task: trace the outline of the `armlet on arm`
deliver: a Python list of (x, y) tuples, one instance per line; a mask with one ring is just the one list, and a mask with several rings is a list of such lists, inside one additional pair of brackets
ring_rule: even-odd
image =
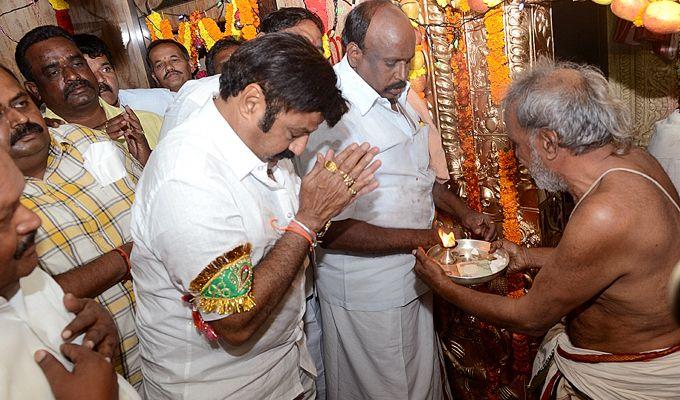
[(256, 305), (252, 292), (253, 272), (250, 254), (251, 246), (248, 242), (218, 257), (207, 266), (190, 282), (188, 294), (182, 296), (182, 300), (191, 304), (192, 310), (192, 317), (195, 327), (210, 341), (218, 340), (218, 336), (210, 325), (204, 321), (199, 310), (206, 313), (215, 313), (226, 315), (249, 311)]

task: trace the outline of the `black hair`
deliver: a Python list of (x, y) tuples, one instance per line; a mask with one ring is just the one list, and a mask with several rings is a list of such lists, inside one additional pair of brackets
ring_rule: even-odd
[(215, 70), (215, 66), (214, 59), (217, 53), (227, 48), (236, 46), (236, 47), (240, 46), (243, 42), (235, 39), (231, 37), (224, 37), (215, 42), (207, 54), (205, 58), (206, 70), (207, 74), (211, 76), (219, 72)]
[(147, 47), (146, 58), (147, 63), (153, 71), (153, 66), (150, 59), (150, 54), (153, 49), (158, 46), (164, 44), (169, 44), (174, 45), (178, 47), (185, 60), (189, 61), (189, 54), (187, 50), (183, 45), (176, 41), (171, 39), (158, 39), (151, 42), (151, 44)]
[(17, 77), (12, 70), (11, 70), (7, 67), (1, 63), (0, 64), (0, 69), (8, 74), (15, 80), (20, 84), (20, 83)]
[(105, 42), (100, 38), (94, 35), (88, 34), (77, 34), (72, 37), (81, 52), (91, 58), (94, 58), (102, 56), (106, 57), (111, 65), (114, 66), (113, 57)]
[(267, 15), (260, 23), (260, 31), (266, 34), (276, 32), (293, 27), (306, 20), (312, 21), (323, 35), (324, 29), (323, 23), (319, 16), (313, 12), (305, 8), (295, 7), (288, 7), (279, 9)]
[(348, 14), (346, 18), (342, 34), (342, 41), (345, 48), (352, 42), (356, 44), (360, 49), (364, 49), (366, 35), (371, 21), (376, 12), (385, 6), (393, 4), (388, 0), (367, 0), (354, 7)]
[(220, 94), (223, 99), (236, 96), (250, 84), (255, 83), (259, 85), (264, 93), (267, 109), (264, 117), (260, 124), (261, 131), (268, 132), (280, 112), (290, 111), (305, 112), (320, 112), (330, 126), (334, 126), (348, 109), (347, 104), (336, 85), (337, 78), (331, 66), (313, 45), (301, 36), (282, 32), (261, 35), (239, 47), (224, 65), (220, 79)]
[(65, 30), (60, 27), (52, 25), (43, 25), (33, 29), (24, 35), (19, 41), (16, 47), (15, 54), (15, 61), (21, 73), (27, 81), (34, 81), (34, 77), (32, 76), (30, 63), (26, 59), (26, 54), (29, 48), (35, 44), (56, 37), (62, 37), (74, 43), (75, 44), (73, 37)]

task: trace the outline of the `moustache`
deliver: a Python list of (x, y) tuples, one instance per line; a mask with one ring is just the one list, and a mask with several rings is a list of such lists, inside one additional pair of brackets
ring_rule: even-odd
[(272, 157), (272, 159), (277, 160), (287, 159), (291, 159), (295, 157), (295, 153), (292, 151), (288, 149), (286, 149), (286, 150), (277, 154)]
[(178, 71), (174, 70), (170, 69), (172, 70), (167, 71), (164, 76), (164, 79), (166, 79), (172, 74), (176, 74), (180, 75), (181, 73)]
[(66, 100), (73, 91), (77, 89), (81, 86), (85, 86), (90, 88), (94, 90), (94, 88), (90, 82), (84, 79), (75, 79), (77, 80), (69, 81), (66, 85), (66, 86), (64, 90), (64, 99)]
[(33, 231), (25, 236), (23, 238), (17, 247), (13, 256), (14, 260), (19, 260), (28, 248), (34, 244), (37, 231)]
[(43, 132), (43, 127), (36, 123), (29, 121), (25, 123), (18, 126), (11, 132), (10, 141), (10, 146), (13, 146), (19, 141), (26, 136), (30, 134), (34, 133), (38, 134)]
[(101, 83), (98, 84), (99, 93), (102, 93), (106, 91), (111, 92), (112, 92), (112, 88), (107, 84), (103, 82)]
[(386, 87), (385, 90), (387, 91), (391, 90), (402, 89), (406, 86), (406, 82), (404, 81), (400, 81)]

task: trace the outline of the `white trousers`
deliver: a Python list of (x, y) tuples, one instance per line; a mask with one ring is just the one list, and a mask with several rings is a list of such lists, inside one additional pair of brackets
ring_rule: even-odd
[(439, 346), (433, 324), (432, 303), (432, 294), (428, 293), (404, 306), (382, 311), (350, 311), (320, 299), (324, 337), (323, 342), (327, 400), (400, 400), (441, 400), (443, 396), (439, 358)]

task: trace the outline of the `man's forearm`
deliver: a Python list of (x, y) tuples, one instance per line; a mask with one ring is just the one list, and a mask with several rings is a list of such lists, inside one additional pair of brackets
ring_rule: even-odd
[(526, 264), (522, 269), (527, 269), (534, 268), (539, 269), (543, 267), (553, 254), (556, 248), (546, 247), (541, 247), (539, 248), (526, 248)]
[[(60, 285), (65, 293), (72, 293), (77, 297), (92, 298), (96, 297), (122, 280), (128, 274), (127, 264), (121, 255), (115, 251), (111, 251), (81, 266), (61, 274), (54, 276), (55, 281)], [(129, 243), (121, 247), (129, 255), (133, 244)]]
[(393, 253), (407, 253), (421, 246), (427, 248), (441, 242), (435, 230), (431, 229), (403, 229), (379, 227), (362, 221), (348, 219), (333, 222), (324, 237), (322, 245), (325, 248), (360, 253), (386, 254)]
[(252, 291), (256, 305), (249, 311), (230, 315), (222, 319), (211, 322), (211, 324), (220, 337), (229, 343), (236, 345), (243, 343), (264, 323), (273, 310), (279, 303), (291, 285), (309, 251), (309, 244), (305, 239), (298, 235), (287, 231), (276, 243), (266, 256), (253, 269), (254, 273)]
[(433, 188), (433, 198), (436, 207), (441, 210), (454, 216), (460, 220), (470, 211), (466, 203), (444, 185), (435, 181)]

